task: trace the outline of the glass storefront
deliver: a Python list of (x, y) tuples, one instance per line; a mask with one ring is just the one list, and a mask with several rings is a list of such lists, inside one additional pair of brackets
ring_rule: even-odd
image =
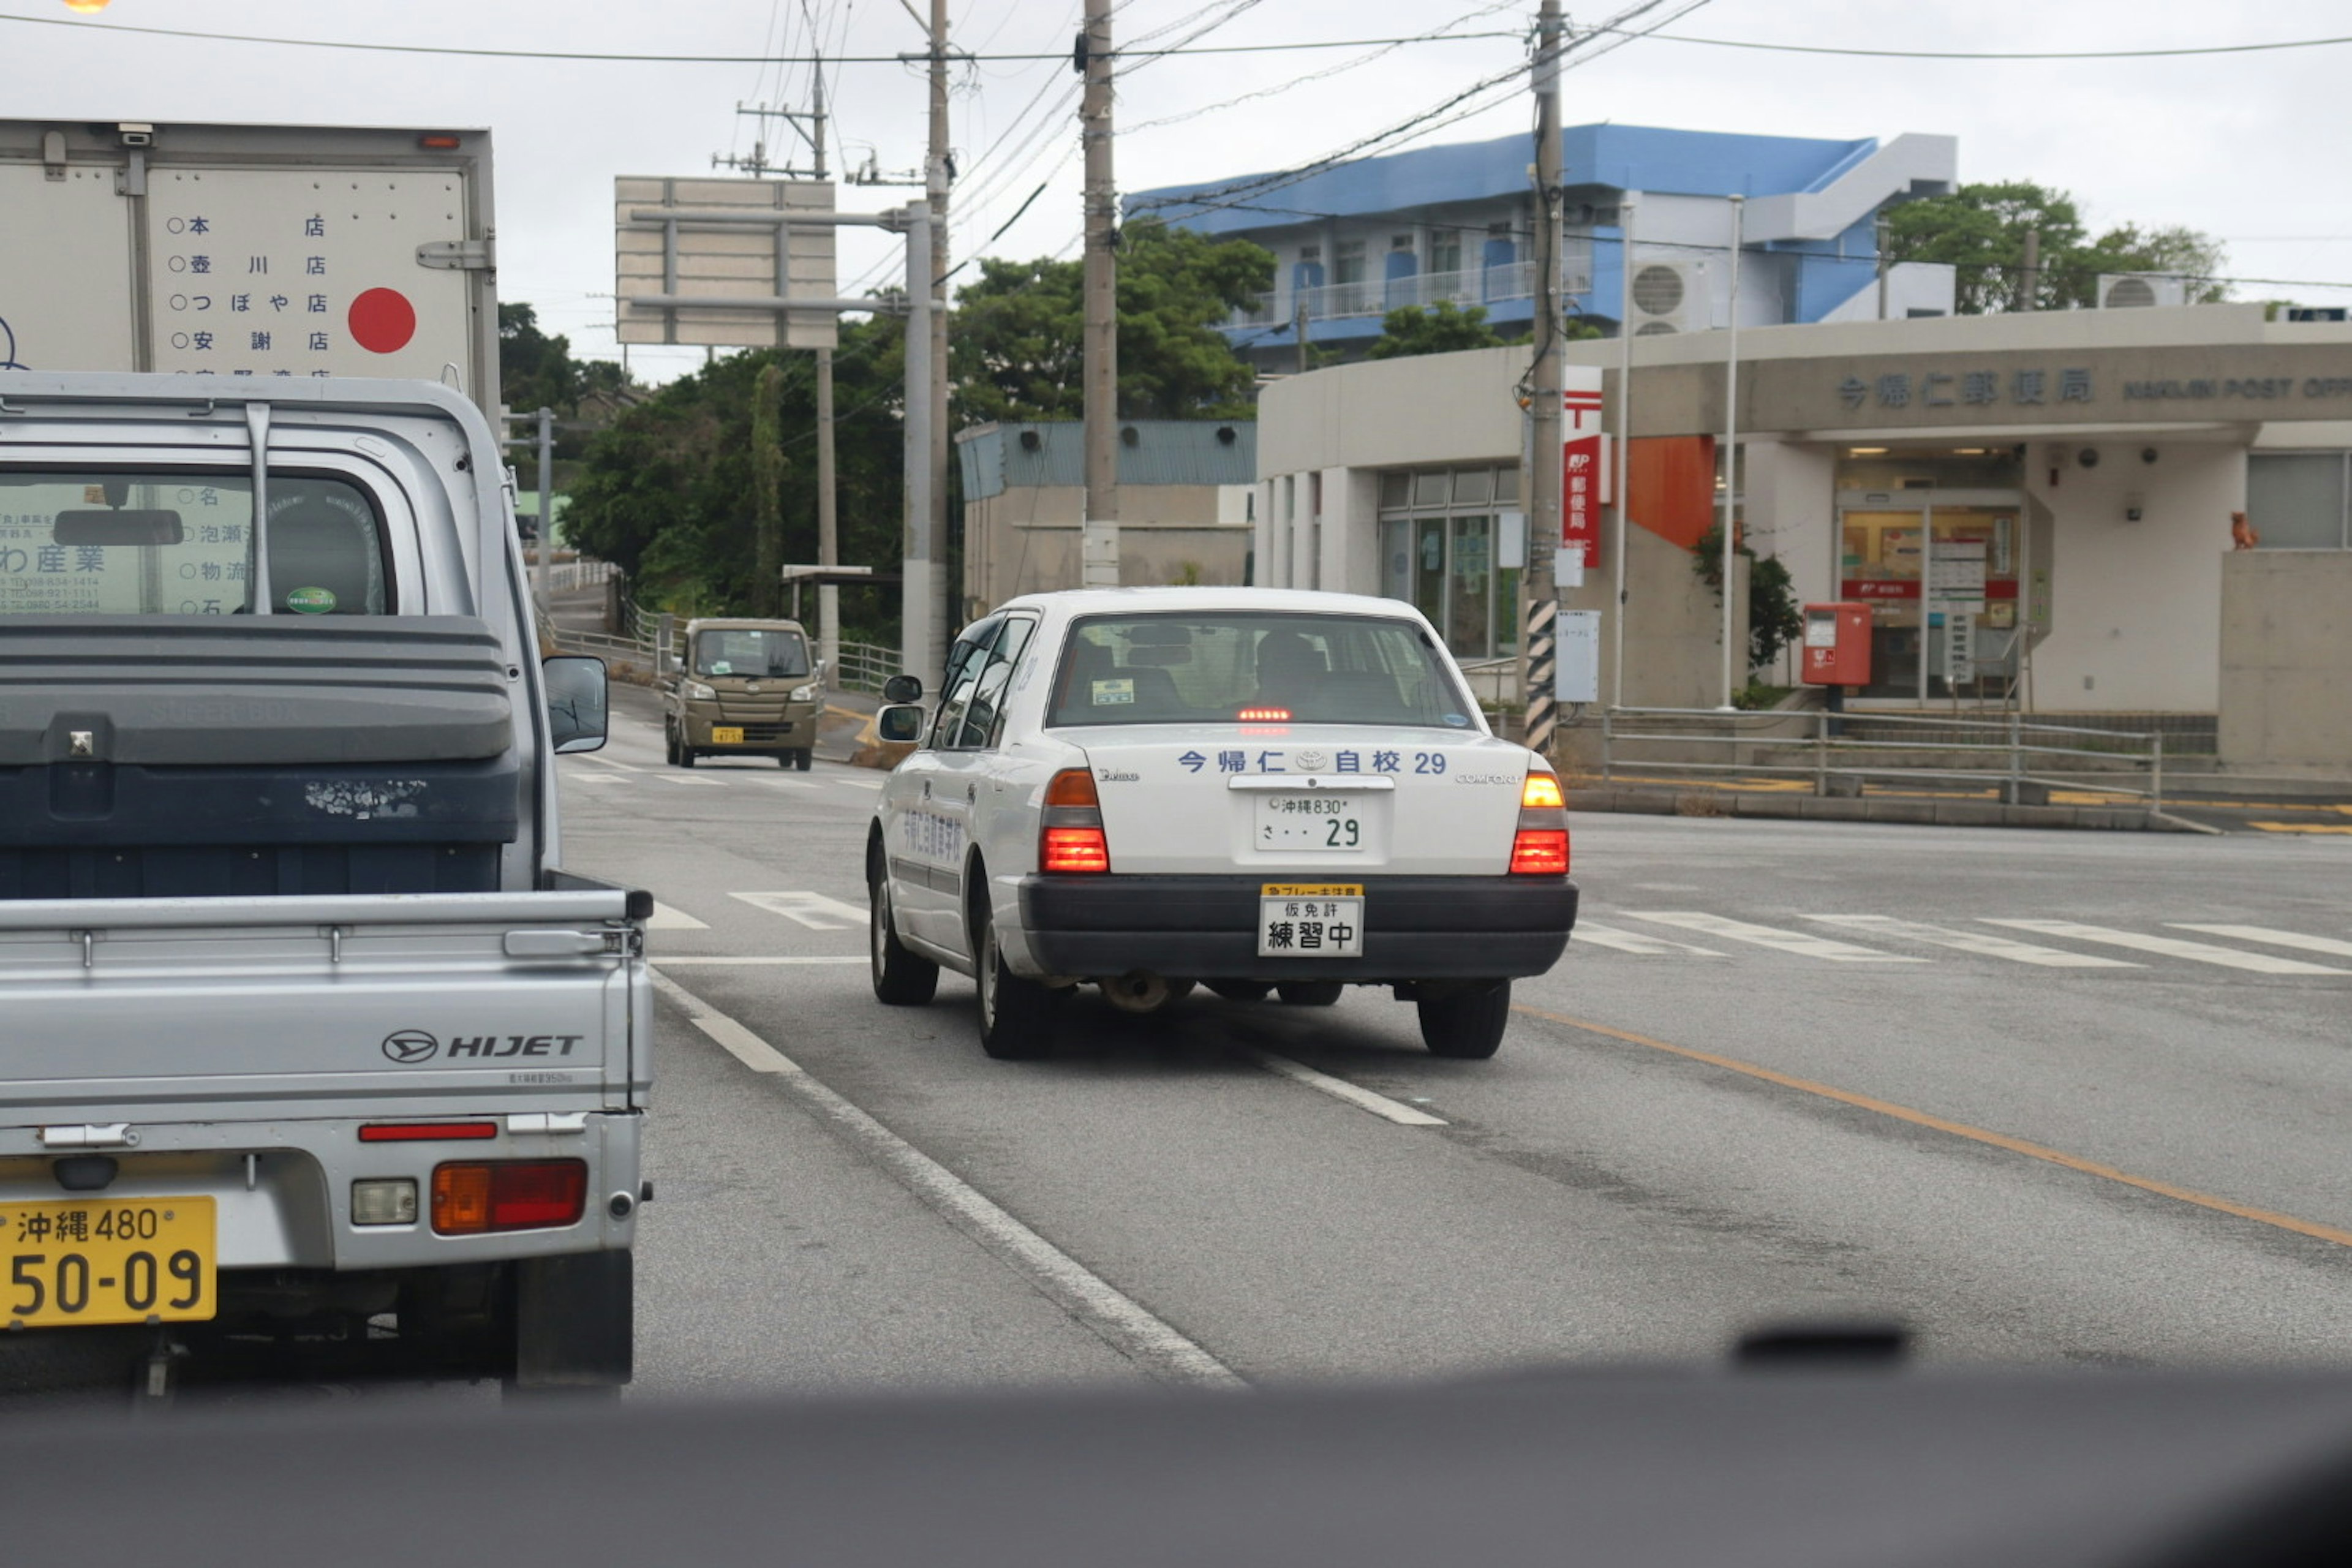
[(1840, 596), (1873, 608), (1873, 683), (1856, 695), (1873, 698), (2006, 702), (2014, 693), (2022, 653), (2019, 585), (2025, 558), (2021, 460), (2014, 447), (1895, 452), (1875, 448), (1851, 448), (1839, 463), (1837, 481), (1841, 548)]
[(1503, 515), (1518, 510), (1518, 473), (1516, 465), (1383, 472), (1381, 479), (1381, 593), (1413, 605), (1440, 630), (1457, 659), (1511, 657), (1517, 653), (1520, 568), (1499, 564), (1517, 547), (1523, 552), (1524, 538), (1506, 539)]

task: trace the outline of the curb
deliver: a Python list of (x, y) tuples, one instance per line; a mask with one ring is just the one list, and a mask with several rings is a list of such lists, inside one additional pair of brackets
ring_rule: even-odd
[(1693, 816), (1725, 816), (1816, 821), (1853, 821), (1888, 824), (2120, 831), (2205, 832), (2211, 830), (2142, 808), (2076, 806), (2016, 805), (1987, 801), (1948, 801), (1878, 797), (1826, 797), (1785, 793), (1692, 792), (1605, 787), (1568, 789), (1567, 806), (1572, 812)]

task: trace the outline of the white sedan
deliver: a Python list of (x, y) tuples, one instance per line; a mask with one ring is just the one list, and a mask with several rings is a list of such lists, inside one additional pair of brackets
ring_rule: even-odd
[(898, 677), (877, 725), (885, 738), (919, 742), (882, 789), (867, 843), (873, 987), (886, 1005), (928, 1004), (942, 966), (975, 977), (982, 1047), (993, 1058), (1032, 1058), (1051, 1049), (1056, 1011), (1076, 985), (1091, 983), (1126, 1011), (1150, 1012), (1202, 984), (1228, 1000), (1328, 1005), (1348, 984), (1384, 985), (1416, 1004), (1424, 1043), (1443, 1057), (1492, 1057), (1507, 1024), (1512, 978), (1543, 973), (1562, 955), (1577, 910), (1562, 792), (1548, 763), (1490, 732), (1441, 640), (1416, 610), (1392, 599), (1264, 588), (1079, 590), (1019, 597), (964, 630), (948, 655), (940, 700), (927, 710), (913, 678)]

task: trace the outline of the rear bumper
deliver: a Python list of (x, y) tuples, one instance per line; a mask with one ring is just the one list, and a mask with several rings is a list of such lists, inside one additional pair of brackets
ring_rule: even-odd
[(1546, 973), (1561, 956), (1576, 917), (1579, 892), (1569, 878), (1444, 877), (1365, 877), (1364, 954), (1360, 958), (1260, 958), (1256, 952), (1261, 878), (1231, 876), (1112, 876), (1089, 879), (1031, 876), (1020, 880), (1022, 922), (1035, 973), (1094, 978), (1141, 970), (1195, 979), (1332, 979), (1380, 983), (1431, 979), (1526, 977)]

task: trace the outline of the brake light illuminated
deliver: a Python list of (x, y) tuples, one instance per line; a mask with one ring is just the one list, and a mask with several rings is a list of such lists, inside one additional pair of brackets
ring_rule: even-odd
[(1094, 775), (1087, 768), (1057, 771), (1045, 786), (1037, 862), (1044, 872), (1067, 874), (1098, 874), (1109, 871), (1108, 845)]
[(1107, 838), (1101, 826), (1046, 826), (1043, 831), (1041, 863), (1043, 871), (1064, 873), (1101, 873), (1109, 871)]
[(1248, 722), (1289, 722), (1293, 717), (1292, 710), (1286, 708), (1274, 707), (1244, 707), (1239, 710), (1236, 716), (1238, 721)]
[(1521, 828), (1516, 834), (1509, 870), (1511, 874), (1555, 876), (1567, 874), (1570, 868), (1569, 832), (1564, 828)]
[(496, 1138), (499, 1131), (496, 1121), (476, 1121), (366, 1124), (358, 1129), (359, 1141), (368, 1142), (484, 1140)]
[(432, 1176), (432, 1220), (436, 1234), (469, 1235), (568, 1226), (577, 1222), (584, 1212), (587, 1171), (584, 1160), (529, 1162), (457, 1163), (436, 1165)]
[(1564, 797), (1557, 775), (1545, 772), (1530, 772), (1523, 784), (1522, 808), (1564, 808)]

